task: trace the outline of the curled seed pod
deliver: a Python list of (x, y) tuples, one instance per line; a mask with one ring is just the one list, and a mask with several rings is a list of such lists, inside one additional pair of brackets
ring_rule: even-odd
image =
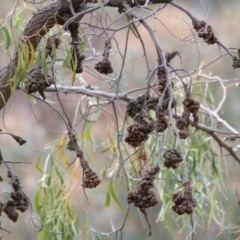
[(45, 89), (50, 86), (54, 83), (54, 78), (49, 76), (47, 78), (43, 75), (41, 71), (41, 67), (38, 67), (31, 71), (30, 75), (29, 73), (29, 78), (27, 82), (26, 83), (26, 87), (27, 93), (31, 94), (32, 93), (39, 92), (43, 99), (46, 99), (44, 92)]
[(167, 63), (171, 63), (170, 62), (175, 56), (179, 56), (181, 60), (181, 54), (180, 56), (181, 53), (177, 51), (173, 50), (175, 51), (170, 52), (166, 52), (166, 57), (165, 55)]
[(150, 189), (154, 187), (153, 180), (154, 182), (155, 176), (160, 170), (159, 166), (157, 164), (156, 166), (145, 172), (145, 173), (140, 182), (140, 184), (137, 191), (129, 191), (128, 194), (127, 201), (129, 204), (134, 203), (135, 206), (139, 208), (142, 212), (145, 212), (145, 208), (146, 209), (150, 207), (155, 206), (158, 202), (157, 200), (154, 192), (150, 190)]
[(47, 39), (46, 46), (46, 57), (48, 56), (52, 57), (53, 44), (55, 47), (56, 50), (60, 44), (60, 39), (56, 37), (50, 37)]
[(67, 134), (69, 135), (69, 139), (70, 139), (67, 145), (67, 149), (71, 151), (76, 151), (77, 141), (77, 139), (75, 135), (70, 132)]
[[(156, 91), (160, 93), (160, 94), (164, 93), (168, 98), (169, 95), (169, 91), (167, 88), (165, 91), (165, 89), (167, 86), (168, 85), (166, 73), (164, 67), (160, 67), (157, 72), (158, 79), (157, 84), (156, 88), (155, 86)], [(174, 84), (172, 80), (171, 83), (172, 88), (174, 88)]]
[(198, 112), (200, 106), (200, 102), (199, 102), (195, 99), (192, 97), (188, 97), (184, 99), (183, 104), (189, 111), (190, 113), (194, 113)]
[(126, 138), (125, 137), (125, 142), (127, 142), (130, 146), (134, 147), (138, 147), (139, 146), (148, 139), (149, 135), (153, 130), (154, 129), (154, 125), (153, 122), (151, 122), (139, 115), (136, 115), (134, 119), (135, 121), (135, 122), (127, 128), (128, 134)]
[(101, 181), (98, 177), (96, 173), (91, 170), (93, 169), (88, 168), (84, 170), (84, 176), (82, 186), (85, 188), (95, 188), (99, 185)]
[(190, 113), (189, 110), (185, 107), (184, 106), (184, 111), (181, 118), (178, 119), (176, 125), (179, 130), (180, 130), (179, 133), (179, 137), (182, 139), (186, 139), (189, 135), (188, 128), (190, 120), (189, 122)]
[(210, 45), (214, 44), (218, 42), (217, 38), (215, 36), (211, 26), (206, 24), (206, 22), (204, 21), (199, 21), (193, 20), (192, 25), (193, 23), (193, 28), (195, 29), (198, 34), (199, 39), (200, 38), (203, 38), (206, 43)]
[(233, 62), (232, 66), (234, 69), (239, 68), (240, 68), (240, 49), (238, 49), (238, 57), (234, 56), (233, 58)]
[(137, 115), (136, 114), (140, 113), (142, 109), (145, 97), (144, 95), (138, 97), (134, 100), (129, 101), (127, 105), (127, 107), (126, 114), (133, 118)]
[(176, 169), (178, 166), (179, 168), (179, 163), (181, 163), (183, 161), (182, 156), (180, 151), (176, 149), (169, 149), (163, 154), (164, 160), (165, 158), (164, 164), (167, 168), (171, 168)]
[(165, 116), (164, 111), (162, 107), (161, 107), (157, 109), (156, 108), (156, 113), (157, 121), (155, 123), (154, 127), (157, 133), (158, 132), (163, 132), (167, 129), (168, 125), (167, 117)]
[(191, 97), (187, 97), (183, 102), (183, 105), (187, 108), (189, 112), (193, 114), (193, 118), (194, 120), (192, 125), (197, 125), (199, 121), (198, 112), (200, 105), (200, 103), (195, 99)]
[(4, 211), (9, 219), (10, 219), (14, 222), (16, 222), (18, 220), (19, 214), (15, 209), (13, 206), (9, 206), (7, 207), (6, 207)]
[(108, 59), (104, 58), (103, 57), (102, 61), (98, 62), (95, 66), (95, 68), (99, 73), (107, 75), (113, 73), (113, 69), (111, 65), (111, 63)]
[(159, 99), (159, 97), (153, 97), (149, 98), (146, 102), (146, 106), (149, 111), (151, 108), (151, 110), (155, 110)]
[(185, 213), (189, 214), (193, 213), (194, 206), (195, 208), (197, 204), (195, 197), (194, 199), (192, 195), (192, 190), (190, 182), (189, 181), (184, 183), (185, 190), (184, 191), (184, 195), (182, 196), (181, 192), (173, 193), (172, 198), (173, 203), (174, 201), (174, 205), (171, 209), (179, 215), (185, 214)]

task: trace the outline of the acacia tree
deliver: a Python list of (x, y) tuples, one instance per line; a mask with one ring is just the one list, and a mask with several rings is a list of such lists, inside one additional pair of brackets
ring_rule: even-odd
[[(151, 229), (154, 221), (148, 214), (148, 208), (155, 208), (160, 205), (157, 222), (163, 221), (174, 236), (171, 226), (176, 218), (182, 228), (186, 228), (188, 232), (187, 238), (193, 238), (198, 228), (206, 228), (213, 221), (223, 227), (219, 234), (227, 232), (236, 238), (239, 226), (224, 223), (224, 214), (220, 202), (214, 202), (218, 197), (214, 190), (225, 186), (222, 182), (224, 169), (222, 166), (223, 152), (227, 152), (232, 157), (231, 161), (240, 162), (236, 147), (229, 143), (239, 137), (239, 132), (221, 117), (221, 110), (226, 98), (226, 87), (223, 79), (204, 74), (204, 69), (215, 63), (225, 55), (229, 56), (229, 67), (240, 68), (240, 53), (238, 49), (228, 47), (218, 39), (208, 21), (199, 19), (196, 14), (175, 1), (165, 0), (142, 1), (114, 0), (101, 1), (59, 0), (56, 1), (17, 1), (11, 15), (0, 28), (4, 41), (3, 49), (13, 54), (10, 61), (1, 71), (0, 92), (0, 107), (2, 111), (12, 106), (8, 102), (18, 90), (27, 95), (32, 109), (37, 108), (41, 102), (58, 115), (57, 120), (64, 122), (65, 128), (60, 138), (46, 148), (44, 167), (40, 166), (44, 156), (39, 157), (36, 168), (43, 175), (35, 199), (30, 199), (20, 184), (21, 180), (12, 168), (12, 161), (5, 158), (3, 148), (0, 157), (8, 172), (8, 176), (11, 180), (12, 190), (5, 202), (1, 200), (1, 212), (15, 223), (21, 216), (20, 212), (26, 212), (30, 207), (30, 224), (38, 233), (39, 239), (79, 239), (96, 239), (112, 235), (120, 239), (130, 216), (130, 207), (139, 210), (139, 216), (143, 217), (148, 227), (148, 235), (154, 234)], [(191, 21), (191, 36), (186, 40), (198, 46), (207, 44), (219, 47), (220, 55), (203, 65), (199, 65), (194, 69), (182, 69), (171, 66), (174, 58), (181, 60), (182, 54), (177, 48), (168, 53), (161, 47), (161, 40), (149, 21), (163, 12), (174, 8), (183, 12)], [(105, 207), (109, 207), (114, 201), (122, 211), (122, 222), (118, 228), (112, 223), (110, 232), (103, 232), (89, 222), (88, 215), (92, 196), (89, 189), (98, 188), (107, 183)], [(91, 160), (91, 150), (87, 144), (97, 145), (91, 137), (94, 132), (93, 127), (103, 115), (108, 115), (108, 136), (100, 144), (103, 150), (110, 157), (101, 169)], [(73, 170), (73, 165), (80, 163), (81, 171), (72, 175), (81, 182), (83, 193), (81, 199), (85, 213), (85, 218), (83, 223), (71, 204), (71, 182), (66, 181), (68, 169)], [(145, 63), (145, 70), (140, 69), (137, 62), (128, 62), (129, 46), (131, 39), (141, 44), (142, 50), (138, 57), (143, 56)], [(143, 86), (126, 89), (124, 79), (131, 79), (135, 70), (139, 72), (145, 81)], [(78, 94), (79, 98), (74, 116), (69, 114), (62, 98), (65, 94), (70, 99), (72, 94)], [(22, 5), (31, 6), (34, 12), (24, 30), (20, 29)], [(220, 85), (223, 93), (220, 101), (216, 103), (207, 84), (211, 81)], [(18, 136), (7, 129), (2, 129), (1, 136), (9, 135), (21, 146), (27, 144), (23, 136)], [(119, 182), (123, 187), (124, 202), (119, 199), (118, 188)], [(97, 79), (100, 83), (92, 85), (87, 78)], [(154, 58), (149, 55), (148, 48), (155, 49)], [(118, 8), (118, 15), (111, 14), (111, 8)], [(150, 40), (144, 38), (143, 29), (149, 34)], [(33, 215), (35, 209), (38, 214), (38, 225)], [(201, 87), (194, 87), (201, 79)], [(214, 186), (206, 183), (214, 182)], [(100, 43), (101, 51), (97, 50)], [(133, 70), (129, 71), (130, 63)], [(88, 221), (87, 230), (84, 226)]]

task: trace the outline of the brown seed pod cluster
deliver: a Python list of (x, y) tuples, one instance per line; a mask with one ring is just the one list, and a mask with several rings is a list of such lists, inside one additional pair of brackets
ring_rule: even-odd
[(204, 39), (205, 42), (210, 45), (218, 42), (217, 38), (215, 36), (211, 26), (206, 24), (206, 22), (204, 21), (199, 21), (193, 20), (192, 25), (193, 23), (193, 28), (195, 29), (198, 34), (198, 37)]
[(143, 105), (145, 97), (143, 94), (142, 96), (140, 96), (135, 99), (128, 102), (127, 107), (126, 114), (130, 116), (132, 118), (134, 118), (136, 115), (137, 114), (141, 112)]
[(165, 112), (162, 107), (158, 108), (157, 106), (156, 113), (157, 121), (155, 122), (154, 127), (157, 133), (158, 132), (163, 132), (167, 129), (168, 125), (168, 121), (166, 116), (165, 113)]
[(185, 188), (183, 197), (181, 193), (181, 192), (174, 193), (172, 197), (172, 201), (173, 201), (175, 205), (171, 209), (179, 215), (183, 215), (185, 213), (189, 214), (193, 213), (194, 207), (196, 207), (197, 203), (195, 198), (193, 198), (192, 194), (192, 190), (191, 183), (188, 181), (184, 183), (184, 188)]
[(146, 102), (146, 106), (148, 110), (155, 110), (158, 103), (159, 97), (150, 97)]
[(7, 216), (8, 218), (14, 222), (16, 222), (17, 221), (19, 217), (19, 213), (16, 210), (12, 200), (8, 200), (4, 208), (4, 212)]
[(158, 202), (157, 200), (154, 192), (150, 190), (150, 189), (154, 187), (153, 180), (154, 182), (155, 176), (160, 170), (159, 166), (158, 165), (146, 171), (140, 182), (140, 184), (137, 190), (138, 191), (129, 191), (128, 194), (127, 200), (128, 204), (134, 203), (134, 206), (139, 208), (142, 213), (146, 213), (146, 209), (150, 207), (155, 206)]
[(186, 100), (183, 101), (183, 105), (187, 108), (190, 113), (192, 113), (193, 117), (193, 121), (192, 125), (197, 125), (199, 121), (198, 112), (200, 105), (200, 104), (197, 100), (190, 96), (184, 99)]
[[(160, 93), (163, 93), (167, 85), (167, 79), (165, 69), (162, 67), (160, 67), (157, 72), (158, 80), (157, 84), (156, 91)], [(168, 94), (168, 91), (166, 91), (165, 94)]]
[(148, 121), (147, 118), (145, 118), (139, 114), (134, 117), (135, 122), (127, 128), (128, 134), (126, 138), (125, 137), (125, 142), (127, 142), (130, 146), (135, 147), (136, 147), (140, 146), (142, 142), (144, 142), (148, 139), (149, 135), (153, 130), (154, 129), (154, 125), (152, 121)]
[[(29, 207), (29, 203), (27, 198), (25, 194), (22, 190), (20, 186), (20, 182), (18, 178), (11, 179), (12, 182), (13, 192), (11, 192), (11, 197), (5, 204), (1, 203), (0, 204), (0, 210), (1, 214), (3, 211), (7, 216), (10, 219), (14, 222), (15, 222), (18, 220), (19, 214), (17, 211), (18, 210), (21, 212), (25, 212), (28, 208)], [(8, 177), (12, 178), (9, 172), (8, 173)]]
[(98, 62), (95, 66), (95, 68), (99, 73), (107, 75), (113, 73), (113, 69), (111, 65), (111, 63), (108, 59), (104, 58), (103, 57), (102, 61)]
[(30, 72), (28, 81), (26, 83), (26, 87), (27, 93), (31, 94), (32, 93), (39, 92), (43, 99), (47, 99), (46, 98), (44, 91), (47, 87), (51, 86), (54, 82), (54, 78), (49, 76), (46, 78), (42, 73), (41, 67), (38, 67), (36, 68)]
[(70, 49), (72, 57), (71, 60), (70, 65), (72, 70), (76, 73), (82, 73), (83, 69), (82, 65), (82, 61), (85, 59), (85, 55), (80, 52), (79, 44), (81, 43), (81, 39), (78, 37), (79, 29), (78, 31), (79, 25), (79, 23), (76, 23), (74, 22), (70, 24), (68, 28), (71, 34), (72, 40), (71, 45), (71, 49)]
[(46, 48), (46, 57), (48, 56), (52, 57), (52, 53), (53, 45), (55, 46), (55, 49), (57, 49), (60, 43), (60, 39), (56, 37), (51, 37), (47, 39)]
[(234, 56), (233, 58), (233, 62), (232, 66), (234, 69), (239, 68), (240, 68), (240, 49), (238, 49), (238, 57)]
[(103, 57), (102, 61), (98, 62), (95, 66), (95, 68), (99, 73), (107, 75), (113, 73), (113, 69), (110, 61), (109, 60), (109, 54), (111, 47), (112, 49), (111, 42), (108, 38), (105, 42), (105, 47), (103, 55), (104, 59)]
[(98, 176), (89, 166), (87, 161), (83, 158), (82, 153), (78, 153), (77, 151), (77, 157), (79, 157), (81, 166), (83, 170), (83, 177), (82, 184), (83, 188), (95, 188), (99, 185), (101, 181), (98, 177)]
[[(168, 83), (167, 82), (167, 78), (166, 73), (164, 67), (160, 67), (157, 72), (158, 80), (156, 90), (157, 92), (161, 93), (165, 92), (165, 94), (168, 98), (169, 94), (169, 90), (164, 91)], [(180, 56), (181, 59), (180, 52), (176, 51), (173, 51), (171, 52), (166, 53), (165, 57), (168, 65), (175, 56)], [(172, 88), (174, 88), (174, 84), (172, 80), (171, 82)]]
[(180, 151), (176, 149), (169, 149), (163, 154), (164, 160), (165, 158), (164, 162), (164, 166), (168, 167), (166, 168), (171, 168), (175, 169), (179, 167), (179, 164), (183, 161), (182, 156)]
[(85, 169), (84, 172), (83, 184), (81, 185), (85, 188), (95, 188), (99, 185), (101, 181), (98, 177), (96, 173), (89, 167)]
[(184, 111), (181, 118), (178, 119), (176, 124), (178, 129), (180, 130), (179, 133), (179, 137), (182, 139), (186, 139), (189, 135), (188, 127), (190, 122), (189, 120), (190, 114), (189, 110), (185, 107), (184, 106)]
[(70, 132), (68, 132), (69, 139), (70, 139), (67, 145), (67, 149), (70, 151), (76, 151), (77, 143), (77, 139), (75, 135)]
[(179, 56), (181, 60), (181, 54), (180, 56), (181, 53), (175, 50), (171, 52), (167, 52), (165, 56), (166, 58), (167, 63), (171, 63), (170, 62), (175, 56)]

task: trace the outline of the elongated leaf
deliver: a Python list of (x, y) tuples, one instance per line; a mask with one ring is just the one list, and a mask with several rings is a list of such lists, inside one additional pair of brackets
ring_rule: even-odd
[(71, 59), (71, 55), (70, 50), (67, 43), (64, 41), (62, 41), (63, 44), (65, 48), (65, 51), (67, 55), (64, 57), (65, 59), (63, 63), (62, 68), (66, 68), (70, 63)]
[(73, 167), (73, 165), (70, 165), (70, 163), (65, 153), (63, 148), (64, 142), (64, 136), (63, 134), (59, 142), (59, 153), (63, 161), (67, 166), (72, 173), (75, 177), (80, 179), (81, 177), (82, 176), (78, 173), (76, 173)]
[(42, 206), (42, 200), (41, 193), (42, 187), (40, 186), (35, 196), (34, 202), (36, 211), (40, 214)]
[(3, 34), (4, 38), (3, 42), (0, 43), (0, 45), (4, 45), (3, 44), (5, 45), (5, 49), (8, 49), (10, 47), (11, 43), (11, 39), (10, 34), (6, 27), (5, 27), (1, 25), (0, 26), (0, 32)]
[(117, 196), (115, 192), (114, 185), (114, 181), (113, 177), (110, 181), (109, 188), (109, 192), (110, 194), (117, 204), (121, 209), (124, 213), (125, 211)]
[[(130, 30), (136, 38), (139, 38), (137, 33), (136, 32), (132, 24), (130, 26)], [(128, 23), (129, 22), (130, 22), (131, 19), (130, 18), (128, 15), (125, 15)]]
[(43, 170), (40, 165), (41, 163), (41, 155), (40, 155), (37, 161), (36, 166), (37, 170), (41, 173), (43, 173)]
[(106, 197), (105, 206), (108, 207), (110, 206), (111, 198), (108, 190)]
[(82, 34), (81, 38), (82, 42), (81, 46), (80, 47), (81, 51), (83, 52), (87, 46), (87, 37), (83, 29), (81, 27), (80, 30)]
[(98, 3), (104, 13), (106, 14), (110, 21), (111, 21), (111, 19), (109, 14), (105, 8), (103, 4), (102, 0), (97, 0)]

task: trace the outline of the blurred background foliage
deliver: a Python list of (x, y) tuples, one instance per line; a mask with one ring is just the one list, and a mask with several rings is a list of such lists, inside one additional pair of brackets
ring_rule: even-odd
[[(26, 95), (17, 91), (6, 108), (0, 112), (1, 122), (13, 133), (22, 137), (27, 140), (27, 145), (20, 147), (11, 137), (1, 135), (0, 142), (1, 149), (7, 160), (25, 161), (30, 163), (12, 165), (19, 177), (26, 193), (35, 205), (33, 214), (29, 220), (30, 212), (25, 212), (18, 223), (13, 223), (6, 218), (2, 217), (2, 227), (10, 230), (11, 235), (2, 231), (3, 238), (16, 240), (33, 239), (70, 239), (75, 235), (81, 234), (78, 239), (106, 239), (99, 234), (95, 235), (89, 231), (90, 225), (96, 230), (103, 232), (111, 231), (111, 223), (117, 228), (121, 225), (125, 215), (127, 191), (124, 181), (116, 181), (113, 187), (111, 182), (108, 178), (116, 168), (118, 153), (115, 137), (114, 122), (110, 114), (106, 112), (99, 117), (95, 123), (88, 122), (80, 123), (76, 128), (87, 159), (96, 172), (100, 173), (105, 181), (96, 189), (83, 191), (81, 184), (81, 168), (77, 162), (68, 169), (67, 163), (74, 161), (74, 155), (63, 150), (66, 145), (64, 134), (66, 130), (64, 125), (57, 115), (42, 103), (30, 104)], [(187, 158), (195, 196), (199, 204), (196, 210), (197, 232), (195, 239), (237, 239), (239, 235), (231, 233), (238, 230), (239, 212), (238, 197), (235, 192), (239, 189), (239, 167), (235, 160), (220, 151), (216, 143), (206, 135), (197, 131), (184, 148), (188, 149)], [(191, 231), (189, 216), (179, 217), (172, 212), (170, 202), (172, 192), (182, 188), (175, 181), (167, 180), (156, 180), (156, 191), (160, 200), (158, 205), (148, 210), (148, 214), (152, 227), (153, 236), (147, 236), (147, 227), (141, 213), (132, 205), (123, 234), (123, 239), (185, 239)], [(197, 49), (195, 44), (188, 41), (188, 37), (191, 33), (191, 22), (183, 13), (172, 7), (168, 7), (155, 18), (150, 19), (149, 23), (154, 27), (164, 50), (169, 52), (175, 49), (181, 52), (182, 62), (177, 58), (172, 61), (172, 67), (190, 70), (195, 69), (199, 63), (203, 64), (219, 56), (220, 49), (216, 46), (209, 46), (203, 43)], [(200, 19), (204, 19), (211, 24), (217, 36), (226, 46), (239, 48), (240, 37), (238, 33), (239, 21), (239, 1), (213, 0), (201, 0), (209, 15), (209, 19), (199, 1), (179, 0), (180, 4), (190, 10)], [(129, 41), (129, 49), (126, 60), (127, 64), (124, 73), (127, 77), (122, 81), (121, 90), (128, 90), (144, 86), (146, 82), (144, 69), (145, 63), (139, 41), (131, 34)], [(31, 4), (25, 3), (24, 8), (17, 9), (11, 39), (15, 40), (7, 50), (1, 50), (1, 67), (6, 66), (10, 59), (19, 37), (34, 10)], [(229, 82), (228, 86), (227, 99), (223, 107), (221, 116), (239, 130), (240, 106), (238, 102), (239, 90), (237, 84)], [(239, 78), (239, 70), (231, 69), (231, 58), (226, 55), (217, 62), (204, 70), (205, 74), (220, 76), (224, 79), (234, 79)], [(61, 95), (61, 99), (68, 114), (73, 120), (80, 97), (86, 105), (86, 99), (81, 95)], [(0, 0), (1, 5), (0, 12), (1, 25), (5, 24), (6, 17), (11, 14), (15, 1)], [(221, 89), (217, 83), (208, 83), (209, 102), (217, 103), (221, 97)], [(68, 234), (63, 237), (49, 234), (45, 237), (43, 232), (39, 235), (33, 223), (40, 227), (39, 217), (46, 222), (45, 230), (57, 232), (65, 232), (67, 223)], [(141, 36), (150, 43), (146, 47), (150, 57), (149, 64), (156, 66), (156, 55), (149, 36), (144, 29), (140, 28)], [(194, 84), (194, 91), (193, 95), (201, 97), (204, 90), (203, 83), (196, 80)], [(86, 72), (82, 74), (88, 85), (97, 85), (99, 80)], [(124, 49), (126, 29), (116, 35), (120, 49)], [(100, 39), (92, 43), (98, 52), (103, 49), (104, 40)], [(113, 56), (114, 69), (117, 73), (121, 66), (118, 56)], [(153, 136), (149, 145), (145, 150), (149, 153), (153, 151), (156, 140)], [(117, 9), (107, 8), (108, 13), (113, 19), (118, 15)], [(0, 184), (2, 192), (10, 191), (10, 187), (5, 181)], [(1, 167), (0, 175), (7, 180), (5, 168)], [(167, 32), (169, 31), (183, 40), (185, 36), (187, 41), (181, 41)], [(119, 112), (124, 122), (124, 109), (118, 109)], [(163, 178), (167, 176), (171, 178), (166, 169), (162, 174)], [(83, 194), (87, 195), (90, 206), (88, 204)], [(106, 106), (107, 111), (112, 111), (111, 106)], [(109, 91), (109, 87), (103, 86), (103, 90)], [(81, 22), (89, 20), (87, 15)], [(107, 239), (115, 239), (115, 234)], [(153, 162), (159, 157), (155, 154)], [(43, 208), (45, 203), (50, 208)], [(171, 138), (167, 144), (171, 145)], [(180, 94), (177, 100), (181, 101)], [(167, 187), (170, 193), (166, 194)]]

